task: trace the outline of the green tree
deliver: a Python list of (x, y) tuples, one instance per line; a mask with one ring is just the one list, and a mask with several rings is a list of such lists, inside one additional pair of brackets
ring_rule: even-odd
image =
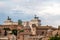
[(20, 30), (19, 32), (24, 32), (24, 30)]
[(22, 20), (18, 20), (18, 25), (22, 25)]
[(60, 35), (59, 37), (58, 32), (55, 36), (49, 38), (51, 39), (48, 40), (60, 40)]
[(17, 29), (13, 29), (12, 31), (12, 35), (13, 34), (17, 36)]
[(50, 37), (50, 39), (48, 40), (60, 40), (60, 37)]

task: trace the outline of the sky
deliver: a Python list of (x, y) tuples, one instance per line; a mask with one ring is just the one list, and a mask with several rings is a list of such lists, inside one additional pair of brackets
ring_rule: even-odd
[(0, 24), (2, 24), (7, 18), (8, 15), (11, 19), (12, 17), (12, 20), (17, 22), (19, 18), (20, 19), (24, 21), (28, 21), (32, 19), (33, 19), (34, 15), (37, 15), (41, 21), (42, 25), (49, 25), (54, 27), (58, 27), (60, 24), (60, 0), (0, 0)]

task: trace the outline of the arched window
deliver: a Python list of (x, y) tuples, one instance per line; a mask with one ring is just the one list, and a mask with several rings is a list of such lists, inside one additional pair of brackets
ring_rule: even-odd
[(36, 27), (36, 24), (32, 24), (32, 27)]

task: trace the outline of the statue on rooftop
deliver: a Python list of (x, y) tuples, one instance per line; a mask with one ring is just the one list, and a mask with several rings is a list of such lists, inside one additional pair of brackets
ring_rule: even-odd
[(8, 20), (11, 20), (11, 17), (10, 19), (8, 15), (7, 21)]
[(35, 15), (35, 17), (33, 18), (37, 19), (39, 18)]

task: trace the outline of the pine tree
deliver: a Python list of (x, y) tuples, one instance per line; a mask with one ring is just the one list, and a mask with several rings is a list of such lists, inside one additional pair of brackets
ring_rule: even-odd
[(18, 25), (22, 25), (22, 20), (18, 20)]

